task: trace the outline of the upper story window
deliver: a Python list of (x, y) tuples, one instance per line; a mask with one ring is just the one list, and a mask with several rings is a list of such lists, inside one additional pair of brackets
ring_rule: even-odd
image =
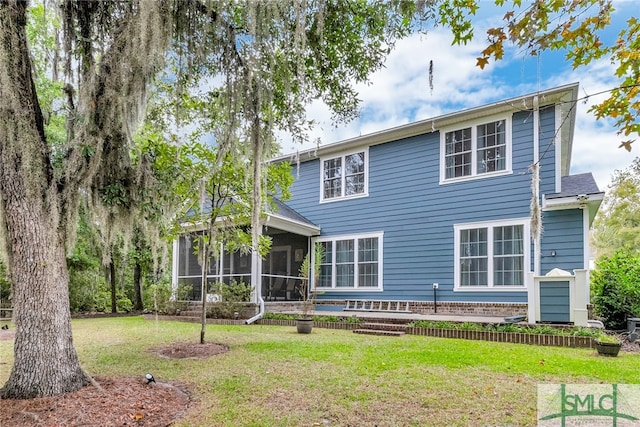
[(474, 124), (468, 127), (443, 131), (441, 135), (442, 157), (441, 178), (442, 182), (467, 179), (496, 174), (509, 173), (511, 166), (511, 148), (510, 144), (511, 138), (510, 120), (505, 118)]
[(362, 196), (367, 195), (368, 152), (366, 150), (330, 158), (321, 159), (322, 168), (321, 173), (321, 201), (328, 201), (346, 198)]

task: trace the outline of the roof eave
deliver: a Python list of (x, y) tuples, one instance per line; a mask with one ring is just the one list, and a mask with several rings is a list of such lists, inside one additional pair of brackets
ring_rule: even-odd
[(307, 237), (315, 236), (320, 234), (320, 227), (313, 225), (300, 222), (274, 214), (268, 214), (266, 220), (264, 221), (264, 225)]
[(549, 198), (547, 196), (543, 197), (542, 211), (549, 211), (560, 210), (579, 209), (589, 206), (590, 216), (594, 217), (598, 210), (604, 198), (604, 192), (595, 193)]
[[(509, 111), (521, 111), (524, 107), (533, 108), (534, 97), (538, 97), (539, 105), (549, 105), (559, 102), (564, 103), (571, 100), (575, 100), (578, 92), (578, 83), (573, 83), (547, 90), (455, 112), (432, 118), (427, 119), (356, 137), (336, 142), (310, 149), (277, 157), (270, 162), (295, 161), (305, 161), (360, 147), (376, 145), (433, 132), (441, 128), (449, 126), (467, 119), (493, 115)], [(562, 166), (564, 175), (568, 174), (569, 168), (575, 116), (575, 108), (570, 108), (565, 114), (569, 114), (568, 120), (564, 121), (564, 126), (569, 126), (567, 132), (562, 132), (563, 161)]]
[[(266, 214), (266, 218), (261, 221), (262, 225), (276, 228), (285, 231), (308, 237), (315, 236), (320, 234), (320, 227), (313, 225), (300, 222), (274, 214)], [(180, 227), (183, 232), (196, 232), (204, 230), (206, 227), (206, 221), (198, 220), (200, 221), (188, 222), (181, 222)], [(217, 221), (222, 222), (221, 217)]]

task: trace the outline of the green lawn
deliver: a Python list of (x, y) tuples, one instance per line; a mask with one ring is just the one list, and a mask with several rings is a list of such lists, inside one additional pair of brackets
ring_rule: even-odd
[[(592, 349), (571, 349), (434, 338), (408, 335), (400, 338), (359, 335), (348, 331), (315, 328), (310, 336), (297, 334), (294, 327), (260, 326), (207, 326), (207, 341), (228, 344), (230, 352), (204, 360), (171, 360), (158, 357), (148, 350), (166, 343), (199, 340), (200, 325), (190, 323), (154, 321), (134, 317), (73, 320), (75, 344), (84, 367), (94, 376), (140, 376), (150, 371), (158, 381), (177, 381), (188, 384), (196, 403), (178, 426), (437, 426), (536, 425), (536, 384), (547, 383), (634, 383), (639, 382), (640, 354), (623, 353), (618, 358), (602, 358)], [(12, 341), (1, 341), (0, 346), (0, 383), (6, 382), (12, 362)]]

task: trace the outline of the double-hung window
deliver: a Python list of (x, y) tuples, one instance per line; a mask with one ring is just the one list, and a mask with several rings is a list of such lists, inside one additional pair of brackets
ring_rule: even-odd
[(443, 130), (441, 138), (442, 155), (441, 180), (443, 182), (473, 178), (510, 172), (511, 164), (510, 160), (511, 150), (511, 121), (505, 117), (495, 120), (485, 121), (466, 127), (447, 130)]
[(322, 237), (315, 240), (316, 244), (321, 245), (323, 250), (323, 256), (319, 271), (320, 275), (317, 288), (339, 290), (382, 290), (382, 232), (355, 236)]
[(530, 245), (528, 220), (510, 220), (493, 223), (483, 223), (458, 225), (454, 226), (455, 236), (455, 261), (456, 289), (461, 290), (489, 288), (497, 289), (512, 288), (521, 288), (525, 286), (525, 279), (529, 264)]
[(329, 201), (367, 195), (368, 163), (368, 150), (358, 151), (359, 152), (350, 153), (335, 157), (321, 159), (321, 201)]

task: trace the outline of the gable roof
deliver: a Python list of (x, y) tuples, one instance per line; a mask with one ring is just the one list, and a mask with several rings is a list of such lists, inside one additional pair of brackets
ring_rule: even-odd
[(536, 101), (540, 107), (558, 104), (560, 112), (561, 175), (565, 176), (569, 174), (576, 112), (575, 105), (578, 92), (578, 82), (488, 104), (422, 120), (372, 133), (328, 144), (315, 148), (288, 154), (272, 159), (273, 162), (289, 161), (298, 162), (303, 162), (319, 158), (323, 156), (357, 148), (381, 144), (437, 131), (441, 128), (448, 127), (464, 121), (507, 112), (513, 112), (532, 109)]
[[(271, 197), (272, 203), (265, 203), (266, 219), (262, 220), (264, 225), (305, 236), (314, 236), (320, 234), (320, 227), (312, 222), (284, 203), (276, 197)], [(188, 223), (183, 221), (182, 228), (187, 229), (198, 230), (203, 228), (203, 220), (198, 219), (196, 222)], [(202, 214), (206, 216), (211, 210), (211, 199), (205, 198), (202, 208)], [(194, 209), (189, 209), (185, 215), (184, 220), (197, 218), (196, 213)], [(222, 217), (217, 220), (222, 220)]]
[(267, 218), (264, 225), (273, 227), (305, 236), (314, 236), (320, 234), (320, 227), (312, 222), (278, 199), (274, 197), (272, 199), (276, 209), (272, 209), (268, 204), (267, 209)]

